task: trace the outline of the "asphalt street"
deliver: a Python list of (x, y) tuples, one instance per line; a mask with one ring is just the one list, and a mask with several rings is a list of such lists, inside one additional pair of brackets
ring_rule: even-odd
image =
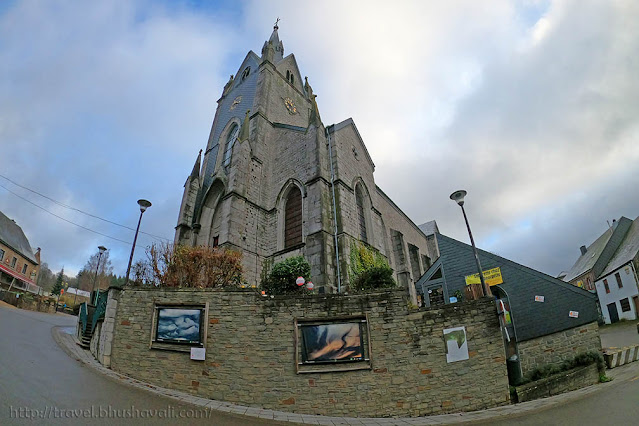
[(139, 423), (148, 424), (196, 424), (235, 425), (280, 424), (276, 422), (227, 414), (185, 404), (112, 381), (67, 355), (56, 343), (52, 336), (52, 327), (57, 326), (75, 327), (76, 318), (65, 314), (48, 314), (17, 309), (0, 304), (0, 323), (1, 327), (0, 350), (0, 425), (35, 424), (107, 424), (111, 425)]

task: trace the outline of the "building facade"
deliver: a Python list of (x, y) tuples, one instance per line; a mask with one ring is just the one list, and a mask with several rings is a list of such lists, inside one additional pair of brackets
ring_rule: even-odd
[(242, 251), (246, 280), (255, 285), (274, 263), (294, 255), (302, 255), (311, 263), (312, 278), (320, 292), (347, 292), (349, 282), (350, 251), (356, 244), (364, 244), (385, 256), (394, 271), (398, 283), (409, 290), (415, 301), (414, 283), (430, 265), (430, 259), (437, 255), (429, 252), (426, 236), (374, 182), (375, 166), (352, 119), (328, 126), (323, 125), (312, 88), (300, 72), (294, 55), (285, 56), (276, 25), (270, 38), (265, 42), (260, 56), (250, 51), (237, 71), (224, 87), (214, 118), (204, 156), (198, 155), (193, 171), (186, 181), (175, 236), (175, 244), (219, 246)]
[(613, 323), (622, 319), (633, 320), (639, 318), (639, 280), (637, 274), (637, 268), (639, 264), (639, 218), (634, 220), (613, 256), (595, 282), (597, 295), (600, 303), (602, 317), (606, 323)]
[(4, 288), (12, 288), (18, 290), (24, 290), (38, 294), (40, 287), (35, 284), (39, 273), (40, 263), (40, 248), (34, 254), (29, 242), (21, 228), (16, 222), (0, 212), (0, 285)]
[[(580, 353), (601, 349), (597, 325), (598, 313), (596, 296), (589, 291), (489, 252), (478, 249), (478, 253), (486, 281), (498, 302), (498, 311), (503, 312), (501, 320), (507, 360), (514, 362), (509, 372), (512, 381), (516, 382), (517, 371), (524, 375), (536, 367), (546, 364), (560, 364)], [(459, 302), (459, 298), (466, 298), (467, 282), (478, 272), (471, 246), (439, 233), (436, 226), (421, 225), (437, 243), (440, 256), (419, 280), (416, 285), (418, 296), (427, 307)]]

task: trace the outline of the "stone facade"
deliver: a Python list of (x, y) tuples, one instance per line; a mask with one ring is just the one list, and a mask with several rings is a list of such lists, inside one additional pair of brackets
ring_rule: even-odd
[(571, 360), (578, 354), (590, 351), (601, 351), (601, 342), (599, 334), (599, 330), (597, 322), (593, 322), (581, 326), (521, 342), (519, 342), (518, 346), (522, 375), (525, 375), (534, 368), (550, 364), (560, 365), (564, 360)]
[[(311, 265), (311, 277), (319, 292), (334, 293), (348, 290), (350, 249), (354, 241), (364, 241), (387, 258), (399, 283), (410, 291), (414, 304), (416, 300), (413, 284), (428, 267), (435, 254), (430, 252), (425, 235), (375, 184), (373, 162), (351, 118), (329, 127), (322, 123), (313, 91), (307, 80), (303, 82), (294, 55), (283, 56), (283, 45), (275, 28), (272, 37), (265, 43), (261, 57), (250, 51), (237, 72), (226, 85), (218, 104), (202, 165), (199, 158), (186, 182), (176, 230), (175, 243), (196, 245), (218, 245), (243, 252), (245, 276), (250, 285), (259, 284), (260, 277), (275, 262), (294, 255), (304, 255)], [(290, 191), (298, 188), (302, 195), (302, 243), (285, 248), (284, 237), (286, 199)], [(359, 214), (356, 193), (360, 194), (363, 215)], [(401, 236), (401, 243), (392, 244), (392, 235)], [(360, 220), (365, 221), (366, 237), (361, 232)], [(409, 257), (409, 245), (413, 247), (413, 257)]]
[(97, 324), (91, 339), (90, 346), (90, 351), (98, 361), (106, 367), (110, 367), (111, 361), (112, 346), (118, 301), (120, 293), (119, 288), (110, 288), (109, 291), (106, 309), (104, 319)]
[[(404, 290), (354, 296), (318, 295), (313, 296), (264, 298), (254, 291), (239, 290), (149, 289), (125, 289), (119, 296), (112, 345), (111, 366), (113, 370), (156, 385), (188, 392), (198, 396), (250, 406), (301, 413), (343, 416), (416, 416), (483, 409), (509, 403), (509, 391), (503, 344), (494, 303), (487, 299), (445, 306), (435, 309), (409, 309), (408, 296)], [(370, 368), (355, 371), (296, 373), (295, 320), (341, 317), (346, 315), (367, 315), (370, 334)], [(158, 349), (152, 341), (155, 306), (164, 304), (207, 305), (209, 310), (206, 319), (206, 361), (192, 361), (187, 352)], [(470, 359), (447, 364), (443, 329), (465, 325)]]
[(556, 374), (546, 378), (524, 385), (516, 387), (517, 402), (524, 402), (536, 399), (544, 398), (579, 389), (588, 386), (599, 383), (599, 371), (596, 363), (588, 366), (576, 368), (572, 370)]

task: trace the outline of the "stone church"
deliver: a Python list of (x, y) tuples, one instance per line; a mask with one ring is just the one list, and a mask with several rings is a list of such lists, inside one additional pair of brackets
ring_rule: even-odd
[(251, 284), (259, 285), (261, 274), (266, 273), (274, 263), (295, 255), (303, 255), (311, 265), (313, 282), (320, 293), (348, 292), (350, 253), (353, 242), (360, 242), (377, 250), (388, 259), (398, 283), (409, 291), (416, 301), (414, 284), (438, 255), (432, 235), (428, 238), (374, 182), (375, 166), (352, 118), (326, 127), (322, 122), (313, 91), (307, 78), (303, 79), (294, 55), (285, 55), (276, 24), (272, 34), (262, 47), (261, 56), (249, 51), (240, 67), (224, 86), (213, 121), (203, 160), (200, 153), (186, 182), (175, 234), (175, 244), (218, 246), (242, 251), (245, 279)]

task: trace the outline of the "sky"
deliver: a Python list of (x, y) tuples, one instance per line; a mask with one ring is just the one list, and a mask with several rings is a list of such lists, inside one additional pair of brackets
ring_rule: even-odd
[(163, 238), (172, 241), (185, 181), (200, 149), (205, 148), (216, 105), (229, 75), (235, 73), (249, 50), (259, 53), (277, 17), (285, 54), (294, 53), (302, 74), (310, 79), (325, 126), (352, 117), (376, 165), (375, 181), (417, 225), (435, 219), (442, 233), (468, 243), (468, 236), (460, 209), (448, 196), (457, 189), (468, 190), (465, 206), (477, 246), (554, 276), (570, 268), (579, 256), (579, 246), (592, 244), (614, 218), (639, 216), (639, 79), (635, 76), (639, 67), (639, 4), (635, 1), (370, 1), (119, 1), (9, 1), (0, 3), (0, 210), (20, 225), (34, 248), (42, 247), (42, 259), (54, 272), (63, 267), (69, 276), (78, 272), (100, 244), (108, 247), (115, 273), (124, 276), (135, 231), (77, 212), (82, 211), (134, 229), (139, 218), (138, 198), (154, 203), (143, 216), (135, 260), (144, 258), (144, 247)]

